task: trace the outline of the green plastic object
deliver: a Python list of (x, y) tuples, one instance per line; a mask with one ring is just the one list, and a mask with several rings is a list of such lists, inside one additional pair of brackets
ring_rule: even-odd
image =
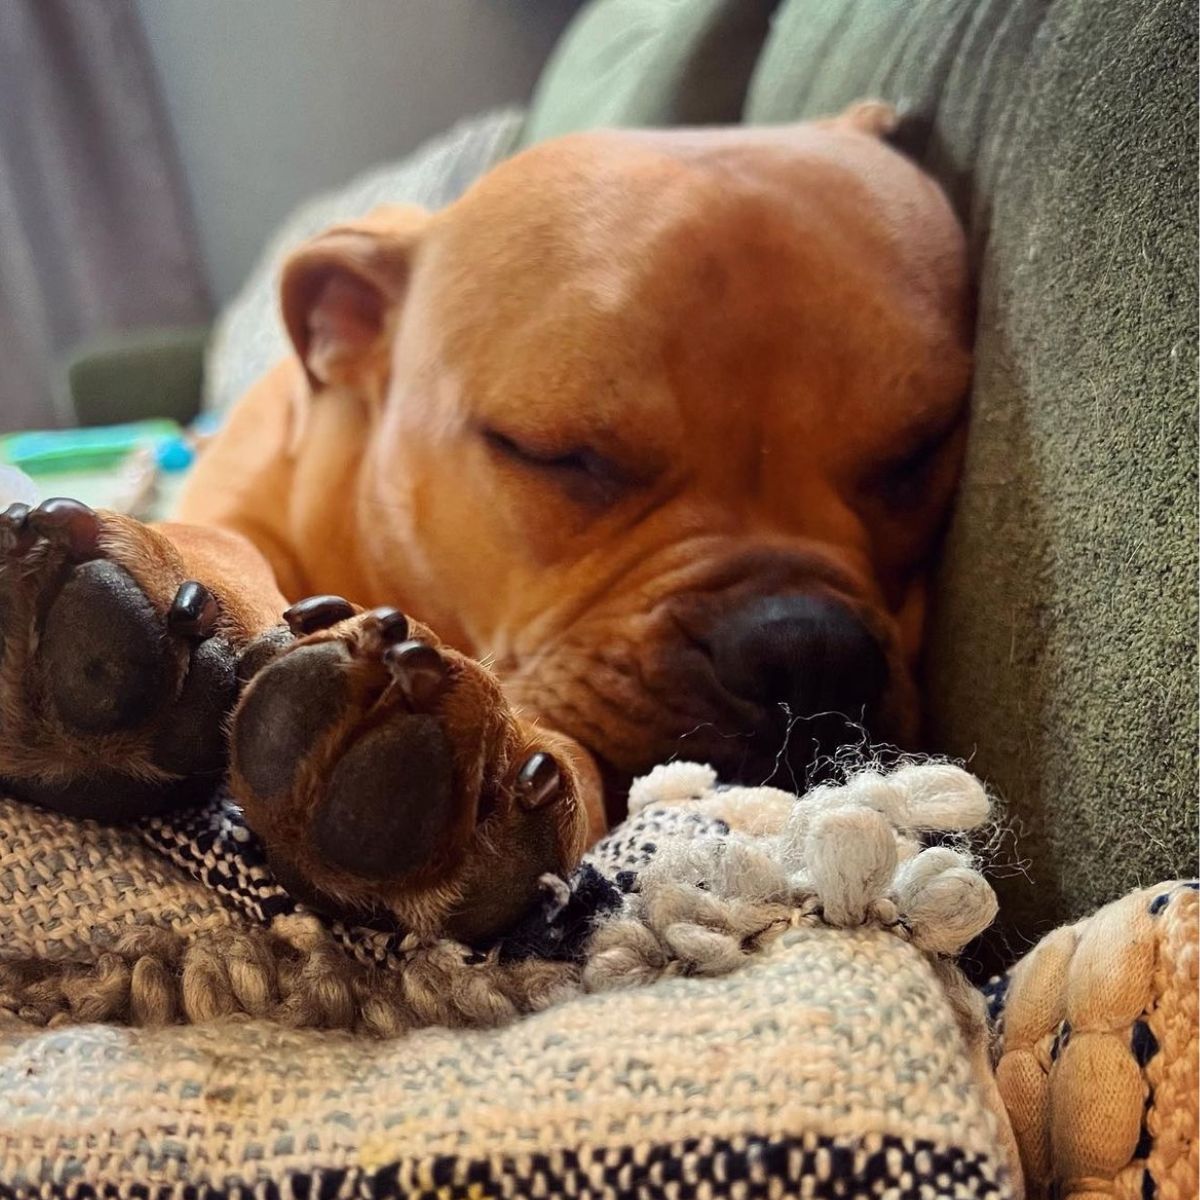
[(176, 420), (156, 419), (100, 427), (51, 431), (21, 432), (0, 437), (0, 461), (17, 467), (33, 476), (75, 471), (101, 471), (117, 465), (136, 449), (157, 445), (164, 440), (179, 438), (183, 432)]

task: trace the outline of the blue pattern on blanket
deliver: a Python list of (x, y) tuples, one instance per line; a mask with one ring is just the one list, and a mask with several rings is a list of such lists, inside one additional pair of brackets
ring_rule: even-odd
[[(497, 944), (502, 961), (536, 957), (559, 961), (578, 961), (595, 919), (619, 907), (621, 894), (636, 886), (637, 872), (653, 858), (660, 837), (674, 833), (725, 832), (725, 825), (687, 809), (653, 809), (636, 815), (591, 850), (568, 881), (547, 880), (538, 905)], [(271, 872), (262, 845), (246, 824), (241, 810), (228, 794), (219, 794), (202, 806), (142, 820), (136, 827), (145, 843), (217, 894), (222, 901), (260, 925), (268, 926), (275, 918), (306, 908), (280, 885)], [(408, 949), (405, 933), (349, 923), (318, 914), (344, 950), (366, 964), (395, 968), (403, 963)]]

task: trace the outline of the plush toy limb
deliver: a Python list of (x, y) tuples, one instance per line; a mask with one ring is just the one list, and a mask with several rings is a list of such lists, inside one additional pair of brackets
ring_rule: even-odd
[(1196, 882), (1171, 882), (1135, 891), (1082, 921), (1051, 933), (991, 988), (997, 1018), (996, 1079), (1018, 1141), (1029, 1197), (1050, 1196), (1064, 1200), (1191, 1200), (1198, 1195), (1198, 946), (1199, 899)]

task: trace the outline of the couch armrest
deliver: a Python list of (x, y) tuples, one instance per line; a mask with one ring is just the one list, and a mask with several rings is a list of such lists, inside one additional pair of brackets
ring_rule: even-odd
[(73, 412), (80, 425), (114, 424), (165, 416), (187, 424), (200, 411), (204, 366), (204, 351), (210, 331), (205, 327), (148, 329), (116, 334), (84, 344), (71, 352), (64, 360), (61, 375)]

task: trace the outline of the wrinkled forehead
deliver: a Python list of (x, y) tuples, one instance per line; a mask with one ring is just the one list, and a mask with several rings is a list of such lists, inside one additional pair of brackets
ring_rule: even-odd
[[(908, 211), (924, 203), (924, 185), (902, 164), (898, 182), (887, 179), (874, 154), (899, 158), (866, 138), (853, 138), (849, 160), (819, 140), (815, 149), (774, 143), (650, 134), (582, 136), (553, 143), (505, 163), (433, 221), (415, 260), (404, 342), (434, 369), (452, 368), (477, 404), (495, 392), (499, 402), (558, 415), (567, 396), (601, 414), (620, 408), (622, 421), (637, 419), (636, 405), (660, 419), (680, 370), (744, 374), (748, 362), (761, 382), (777, 367), (794, 370), (806, 360), (819, 373), (865, 367), (882, 341), (879, 326), (893, 323), (913, 344), (944, 342), (960, 305), (952, 264), (937, 259), (938, 242), (954, 240), (953, 219), (941, 216), (914, 229)], [(867, 167), (853, 160), (866, 145)]]
[(611, 131), (572, 135), (530, 149), (496, 166), (439, 216), (431, 233), (457, 258), (475, 251), (479, 236), (491, 237), (500, 263), (507, 248), (519, 260), (541, 253), (548, 273), (581, 271), (609, 256), (613, 242), (625, 243), (631, 251), (650, 249), (677, 234), (718, 237), (768, 216), (789, 222), (792, 236), (815, 245), (833, 242), (868, 246), (884, 256), (879, 267), (909, 275), (916, 284), (951, 283), (962, 270), (953, 253), (961, 248), (961, 230), (940, 189), (910, 161), (875, 137), (811, 124), (750, 129)]

